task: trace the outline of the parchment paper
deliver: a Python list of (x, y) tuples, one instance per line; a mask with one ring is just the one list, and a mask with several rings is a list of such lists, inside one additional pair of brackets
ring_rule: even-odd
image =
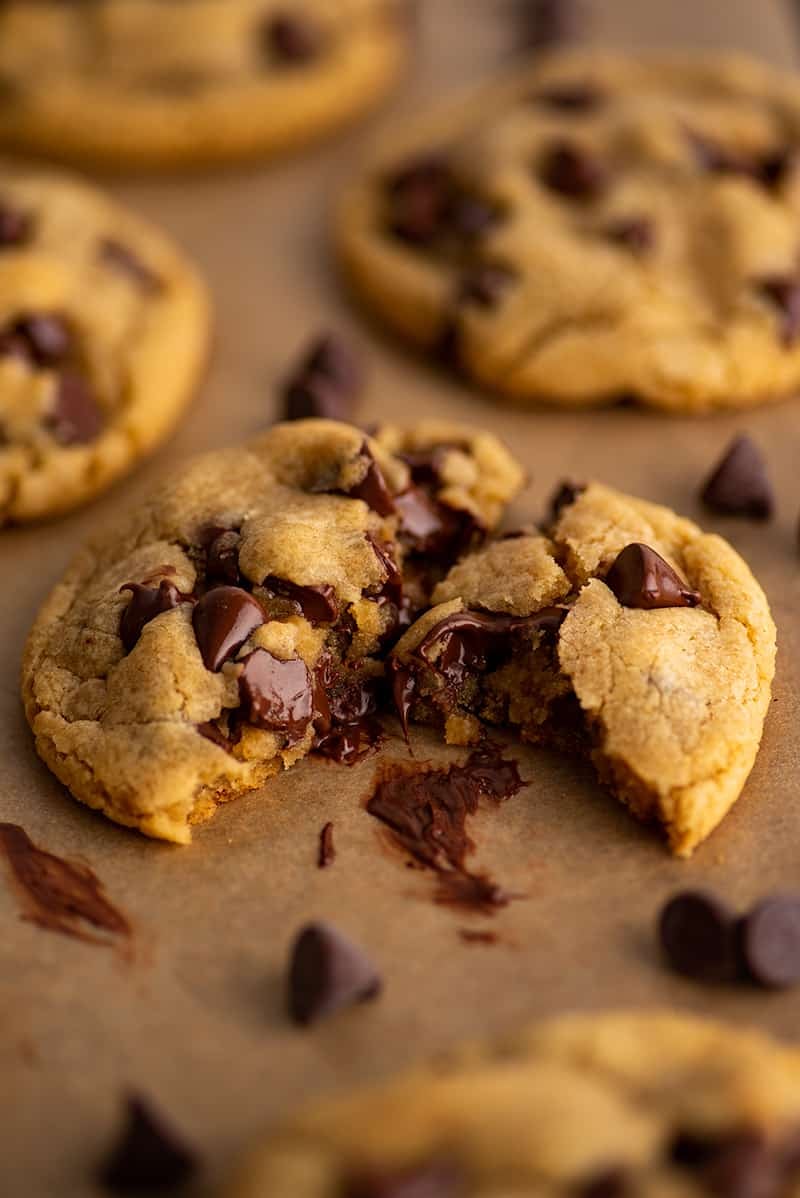
[[(503, 1031), (527, 1019), (577, 1008), (676, 1005), (800, 1036), (800, 991), (771, 995), (747, 989), (709, 990), (667, 974), (655, 949), (652, 921), (664, 898), (677, 887), (707, 884), (741, 905), (770, 889), (800, 889), (798, 558), (794, 532), (800, 503), (800, 400), (697, 422), (622, 408), (581, 415), (505, 410), (430, 371), (364, 324), (341, 295), (325, 244), (328, 206), (381, 123), (510, 62), (514, 44), (507, 0), (422, 0), (423, 43), (393, 107), (342, 140), (261, 172), (110, 184), (114, 191), (168, 227), (196, 257), (212, 283), (218, 307), (217, 340), (210, 378), (176, 438), (135, 476), (89, 508), (59, 523), (0, 534), (0, 818), (22, 824), (38, 845), (90, 863), (135, 926), (134, 961), (19, 921), (19, 906), (0, 866), (0, 1192), (10, 1198), (89, 1198), (91, 1172), (115, 1134), (126, 1088), (144, 1091), (201, 1148), (212, 1187), (253, 1134), (302, 1100), (386, 1074), (466, 1037)], [(639, 826), (596, 786), (588, 769), (549, 754), (515, 750), (530, 786), (499, 810), (484, 810), (472, 823), (480, 862), (504, 885), (527, 894), (489, 922), (433, 905), (431, 880), (408, 869), (363, 807), (376, 766), (373, 758), (353, 770), (313, 761), (221, 811), (186, 850), (160, 845), (118, 828), (75, 804), (37, 760), (19, 706), (17, 677), (21, 647), (34, 612), (82, 540), (188, 453), (240, 440), (271, 421), (277, 404), (275, 385), (294, 352), (325, 325), (351, 332), (371, 363), (371, 388), (361, 416), (410, 420), (428, 414), (487, 423), (511, 442), (533, 477), (519, 514), (536, 514), (559, 476), (594, 477), (674, 507), (728, 536), (753, 567), (768, 593), (780, 634), (779, 671), (761, 753), (744, 795), (722, 827), (688, 864), (672, 860), (654, 833)], [(774, 0), (594, 0), (592, 39), (626, 45), (740, 46), (785, 65), (796, 62), (800, 41), (788, 10)], [(304, 1033), (289, 1026), (284, 1013), (284, 969), (288, 943), (303, 920), (325, 916), (370, 949), (386, 974), (384, 998)], [(695, 499), (699, 482), (732, 434), (745, 426), (767, 453), (779, 498), (778, 517), (766, 527), (705, 517)], [(338, 859), (327, 871), (315, 868), (319, 829), (333, 820)], [(500, 939), (494, 946), (463, 943), (457, 929), (491, 926)], [(418, 756), (448, 757), (433, 739), (417, 736)], [(403, 756), (400, 741), (383, 752)]]

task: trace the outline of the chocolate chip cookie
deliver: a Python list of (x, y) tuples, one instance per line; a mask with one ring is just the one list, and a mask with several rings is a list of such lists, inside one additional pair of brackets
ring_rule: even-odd
[(339, 215), (338, 246), (345, 271), (361, 299), (407, 340), (436, 354), (497, 395), (522, 405), (543, 401), (576, 408), (626, 398), (671, 411), (692, 412), (753, 405), (794, 392), (800, 379), (800, 86), (795, 78), (740, 56), (629, 57), (617, 54), (563, 52), (425, 121), (379, 157), (346, 196)]
[(517, 729), (522, 739), (591, 758), (600, 778), (637, 817), (661, 824), (675, 853), (686, 857), (717, 826), (739, 795), (755, 759), (770, 698), (775, 658), (775, 629), (764, 594), (744, 562), (726, 542), (663, 508), (593, 484), (562, 491), (546, 533), (529, 532), (489, 543), (458, 562), (432, 593), (432, 605), (400, 639), (389, 663), (397, 709), (405, 726), (412, 717), (441, 727), (448, 743), (472, 743), (480, 736), (484, 722)]
[(0, 166), (0, 523), (29, 520), (67, 510), (98, 494), (170, 433), (193, 391), (205, 362), (209, 337), (210, 312), (206, 290), (191, 264), (165, 236), (90, 186), (69, 177), (5, 165)]
[(95, 0), (89, 4), (65, 4), (57, 0), (8, 0), (0, 6), (0, 144), (63, 159), (124, 168), (223, 163), (272, 155), (326, 132), (372, 104), (395, 78), (405, 58), (406, 34), (405, 0)]
[(800, 1055), (759, 1033), (677, 1013), (622, 1013), (557, 1018), (496, 1043), (474, 1045), (434, 1065), (419, 1067), (379, 1087), (316, 1105), (288, 1120), (253, 1151), (228, 1192), (229, 1198), (402, 1198), (540, 1198), (601, 1198), (758, 1195), (762, 1198), (789, 1198), (800, 1180)]
[(381, 699), (385, 655), (401, 631), (430, 600), (430, 592), (454, 561), (487, 535), (522, 482), (521, 469), (493, 436), (458, 426), (432, 423), (407, 432), (387, 427), (372, 439), (351, 425), (311, 419), (278, 425), (247, 446), (201, 457), (165, 481), (148, 500), (83, 551), (42, 608), (26, 646), (23, 667), (24, 704), (40, 755), (79, 800), (151, 836), (188, 843), (191, 824), (211, 816), (217, 804), (249, 789), (372, 716)]

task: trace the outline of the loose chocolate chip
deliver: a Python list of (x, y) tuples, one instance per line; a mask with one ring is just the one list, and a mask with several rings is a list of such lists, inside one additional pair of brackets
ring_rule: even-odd
[(774, 510), (774, 494), (766, 469), (764, 458), (755, 443), (747, 435), (741, 434), (734, 439), (704, 485), (701, 494), (702, 502), (712, 510), (723, 514), (744, 516), (759, 520), (770, 519)]
[(309, 352), (304, 364), (304, 373), (321, 376), (333, 383), (341, 391), (349, 395), (355, 395), (364, 387), (365, 374), (362, 362), (349, 345), (340, 337), (333, 334), (325, 334), (316, 340)]
[(643, 216), (633, 216), (616, 220), (607, 225), (604, 231), (609, 240), (629, 250), (635, 254), (643, 254), (651, 250), (655, 244), (655, 228), (652, 221), (648, 218)]
[(575, 1191), (575, 1198), (623, 1198), (632, 1193), (631, 1180), (628, 1172), (623, 1166), (616, 1166), (607, 1168), (587, 1178), (578, 1185)]
[(485, 264), (474, 267), (463, 275), (459, 285), (457, 297), (458, 301), (464, 303), (473, 303), (481, 307), (489, 309), (497, 307), (509, 289), (516, 280), (516, 273), (507, 268), (499, 265)]
[(648, 546), (640, 543), (632, 543), (621, 551), (606, 576), (605, 581), (623, 607), (649, 609), (676, 607), (695, 607), (701, 602), (699, 593), (688, 588), (675, 571), (658, 553)]
[(674, 896), (664, 907), (659, 918), (658, 930), (662, 948), (672, 968), (678, 972), (697, 981), (710, 982), (734, 981), (740, 974), (737, 919), (732, 911), (717, 898), (702, 892), (688, 891)]
[(118, 1142), (100, 1171), (99, 1180), (106, 1190), (119, 1194), (147, 1193), (175, 1188), (184, 1185), (195, 1172), (197, 1167), (196, 1156), (140, 1096), (128, 1097), (125, 1124)]
[(800, 278), (788, 276), (768, 276), (757, 281), (757, 287), (777, 308), (781, 315), (780, 329), (782, 341), (787, 348), (793, 346), (800, 334)]
[(207, 670), (217, 671), (235, 655), (253, 631), (267, 621), (264, 610), (254, 597), (240, 587), (220, 586), (207, 591), (195, 605), (192, 615), (192, 621), (197, 643)]
[(313, 61), (321, 55), (324, 45), (324, 38), (321, 28), (309, 17), (287, 12), (275, 15), (268, 21), (264, 33), (265, 43), (270, 53), (281, 62), (288, 65), (298, 65)]
[(237, 531), (229, 529), (219, 529), (215, 534), (207, 544), (206, 557), (206, 578), (236, 586), (240, 582), (239, 559), (239, 547), (240, 537)]
[(298, 613), (302, 615), (314, 626), (334, 622), (339, 616), (339, 607), (334, 589), (330, 584), (304, 586), (270, 575), (264, 581), (262, 585), (269, 597), (283, 599), (294, 605)]
[(432, 1163), (408, 1170), (385, 1172), (366, 1171), (349, 1180), (344, 1190), (343, 1198), (462, 1198), (465, 1194), (463, 1176), (449, 1165)]
[(320, 869), (328, 868), (333, 863), (336, 855), (333, 836), (334, 826), (332, 822), (327, 822), (321, 829), (319, 841), (318, 858), (317, 862)]
[(149, 267), (126, 245), (112, 238), (106, 238), (100, 241), (99, 251), (101, 259), (117, 270), (129, 276), (143, 291), (154, 294), (160, 291), (163, 285), (159, 276)]
[(187, 599), (174, 584), (164, 579), (159, 583), (158, 587), (151, 587), (135, 583), (127, 583), (119, 590), (131, 592), (131, 599), (123, 611), (120, 620), (120, 637), (126, 652), (130, 652), (138, 641), (144, 626), (157, 616), (178, 606)]
[(607, 166), (587, 149), (569, 142), (557, 142), (550, 146), (540, 164), (540, 177), (548, 188), (571, 199), (589, 201), (598, 198), (607, 188), (610, 178)]
[(265, 649), (258, 648), (244, 659), (242, 672), (239, 678), (239, 690), (245, 719), (252, 724), (270, 731), (286, 734), (291, 744), (301, 740), (315, 715), (313, 680), (304, 662), (298, 658), (283, 660), (275, 657)]
[(787, 895), (778, 895), (763, 900), (743, 919), (741, 926), (741, 946), (745, 964), (751, 977), (762, 986), (772, 988), (784, 988), (800, 983), (800, 899)]
[(550, 498), (548, 505), (548, 515), (549, 525), (555, 525), (559, 519), (564, 509), (572, 505), (585, 490), (585, 485), (564, 479), (559, 483)]
[(101, 433), (103, 426), (103, 415), (86, 378), (74, 371), (64, 371), (57, 380), (53, 407), (45, 420), (55, 440), (65, 446), (85, 444), (93, 440)]
[(351, 415), (354, 404), (364, 385), (364, 372), (361, 362), (341, 338), (328, 334), (316, 340), (296, 371), (286, 384), (284, 389), (285, 407), (284, 419), (293, 420), (311, 418), (346, 419)]
[(345, 1007), (377, 997), (382, 988), (382, 980), (374, 965), (360, 948), (347, 939), (331, 925), (320, 922), (306, 925), (297, 936), (291, 951), (289, 971), (289, 1015), (296, 1024), (308, 1025)]
[(11, 325), (8, 331), (23, 338), (29, 346), (32, 358), (37, 365), (44, 367), (59, 365), (72, 351), (74, 342), (71, 330), (63, 317), (56, 313), (27, 313), (17, 318)]
[(0, 249), (17, 247), (28, 241), (32, 233), (33, 224), (30, 214), (21, 210), (13, 208), (8, 205), (0, 204)]
[(395, 502), (380, 468), (365, 441), (360, 452), (362, 458), (366, 463), (366, 471), (361, 481), (350, 487), (346, 494), (350, 497), (361, 499), (374, 511), (379, 515), (385, 517), (394, 513), (396, 509)]
[(554, 84), (535, 93), (531, 98), (532, 102), (566, 113), (581, 115), (597, 110), (605, 101), (605, 95), (598, 87), (587, 82), (576, 81)]

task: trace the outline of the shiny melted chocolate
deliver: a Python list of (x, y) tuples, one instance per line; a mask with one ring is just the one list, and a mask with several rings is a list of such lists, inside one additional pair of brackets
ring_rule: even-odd
[(435, 873), (437, 878), (436, 901), (490, 913), (507, 904), (513, 896), (499, 886), (487, 875), (468, 869), (466, 859), (476, 846), (467, 832), (467, 819), (477, 811), (482, 796), (498, 804), (514, 796), (524, 785), (515, 762), (501, 757), (498, 747), (488, 742), (472, 752), (464, 764), (435, 769), (425, 766), (409, 766), (395, 762), (387, 764), (380, 772), (374, 791), (367, 804), (367, 811), (390, 829), (393, 841), (419, 864)]

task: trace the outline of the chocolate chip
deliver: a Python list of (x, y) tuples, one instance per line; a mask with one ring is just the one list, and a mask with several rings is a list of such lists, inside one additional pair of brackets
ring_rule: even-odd
[(606, 1168), (582, 1181), (575, 1189), (575, 1198), (624, 1198), (632, 1193), (631, 1180), (628, 1172), (623, 1166), (615, 1166)]
[(638, 255), (650, 251), (655, 246), (655, 228), (653, 222), (648, 218), (641, 215), (616, 220), (607, 225), (604, 230), (605, 235), (608, 239)]
[(318, 58), (324, 47), (324, 38), (322, 30), (310, 17), (288, 12), (275, 15), (268, 22), (264, 31), (265, 42), (268, 49), (281, 63), (288, 65), (299, 65), (310, 62)]
[(360, 361), (343, 339), (327, 333), (316, 340), (296, 371), (284, 387), (285, 419), (294, 420), (310, 418), (346, 419), (351, 415), (354, 404), (364, 385), (364, 371)]
[(174, 584), (164, 579), (159, 583), (158, 587), (151, 587), (137, 583), (127, 583), (119, 590), (131, 592), (131, 599), (121, 614), (119, 634), (126, 652), (130, 652), (138, 641), (144, 626), (157, 616), (178, 606), (187, 599)]
[(37, 365), (44, 367), (58, 365), (72, 352), (74, 343), (72, 333), (65, 319), (57, 313), (27, 313), (16, 319), (10, 326), (9, 331), (23, 338), (29, 346), (32, 358)]
[(18, 247), (30, 239), (33, 229), (33, 222), (29, 213), (12, 207), (6, 204), (0, 204), (0, 249)]
[(598, 198), (607, 188), (610, 178), (607, 166), (587, 149), (569, 142), (560, 142), (550, 145), (540, 164), (540, 178), (548, 188), (571, 199), (589, 201)]
[(467, 194), (454, 196), (450, 204), (448, 214), (450, 226), (457, 237), (467, 241), (472, 241), (484, 236), (500, 219), (500, 213), (496, 206), (479, 197)]
[(128, 1098), (125, 1121), (120, 1137), (110, 1156), (100, 1170), (99, 1181), (106, 1190), (119, 1194), (147, 1193), (169, 1189), (184, 1185), (197, 1169), (197, 1157), (142, 1097), (134, 1095)]
[(688, 140), (697, 162), (703, 169), (714, 173), (738, 175), (748, 177), (769, 187), (778, 185), (788, 171), (792, 160), (792, 154), (785, 148), (771, 149), (763, 152), (741, 151), (728, 148), (711, 138), (694, 130), (687, 130)]
[(220, 586), (207, 591), (195, 605), (192, 615), (192, 622), (197, 642), (206, 668), (211, 671), (218, 671), (225, 662), (232, 659), (250, 635), (267, 620), (264, 611), (254, 597), (240, 587)]
[(308, 1025), (343, 1008), (377, 997), (382, 988), (382, 981), (374, 965), (360, 948), (347, 939), (330, 924), (320, 922), (306, 925), (297, 936), (291, 951), (289, 971), (289, 1015), (296, 1024)]
[(778, 1198), (783, 1189), (780, 1162), (776, 1154), (759, 1131), (742, 1131), (732, 1134), (719, 1142), (700, 1173), (704, 1189), (716, 1198)]
[(99, 245), (99, 251), (101, 259), (117, 270), (129, 276), (143, 291), (155, 294), (162, 289), (163, 283), (159, 276), (149, 267), (126, 245), (112, 238), (104, 238)]
[(586, 489), (585, 485), (564, 479), (556, 487), (548, 502), (548, 515), (549, 525), (555, 525), (566, 507), (570, 507)]
[(64, 371), (57, 380), (53, 407), (46, 417), (46, 423), (55, 440), (66, 446), (90, 443), (101, 433), (103, 426), (103, 414), (92, 392), (88, 380), (75, 371)]
[(774, 494), (766, 469), (764, 458), (755, 443), (743, 433), (734, 439), (704, 485), (701, 494), (702, 502), (712, 510), (723, 514), (744, 516), (759, 520), (770, 519), (774, 510)]
[(350, 487), (345, 493), (349, 497), (361, 499), (374, 511), (379, 515), (385, 517), (394, 513), (396, 509), (395, 502), (384, 476), (368, 445), (365, 441), (361, 448), (360, 454), (366, 465), (365, 473), (361, 481)]
[(388, 1172), (370, 1170), (350, 1179), (343, 1192), (343, 1198), (466, 1198), (463, 1177), (457, 1170), (446, 1164), (431, 1163), (414, 1168)]
[(333, 837), (334, 827), (333, 822), (327, 822), (321, 829), (319, 841), (318, 860), (318, 868), (323, 869), (329, 867), (335, 859), (336, 854)]
[(658, 553), (648, 546), (640, 543), (631, 543), (620, 552), (605, 578), (606, 585), (611, 589), (622, 606), (640, 609), (648, 609), (697, 606), (700, 601), (699, 593), (688, 588), (675, 571)]
[(712, 895), (697, 891), (687, 891), (674, 896), (664, 907), (659, 918), (658, 929), (661, 946), (672, 968), (683, 975), (702, 982), (724, 982), (736, 980), (740, 972), (738, 949), (738, 924), (734, 913), (723, 903)]
[(252, 724), (270, 731), (286, 734), (292, 744), (302, 739), (315, 714), (313, 681), (305, 663), (299, 658), (281, 660), (262, 648), (258, 648), (244, 659), (242, 672), (239, 678), (239, 690), (245, 719)]
[(779, 310), (781, 317), (780, 325), (781, 339), (787, 348), (793, 345), (800, 334), (800, 278), (788, 276), (768, 276), (757, 281), (756, 286)]
[(530, 48), (539, 51), (551, 48), (573, 39), (581, 30), (584, 15), (583, 6), (578, 0), (517, 0), (517, 10), (524, 44)]
[(530, 98), (532, 102), (566, 113), (580, 115), (594, 111), (603, 105), (606, 98), (603, 92), (596, 86), (587, 82), (574, 82), (556, 83), (537, 92)]
[(236, 586), (240, 582), (239, 559), (240, 534), (234, 530), (221, 528), (206, 531), (215, 533), (208, 542), (206, 552), (206, 574), (208, 578)]
[(0, 330), (0, 357), (7, 358), (14, 358), (30, 367), (35, 364), (30, 346), (26, 339), (22, 336), (7, 330)]
[(778, 895), (760, 901), (744, 919), (741, 926), (741, 945), (744, 962), (751, 977), (762, 986), (770, 988), (784, 988), (800, 983), (800, 899), (787, 895)]
[(386, 182), (390, 201), (389, 227), (391, 232), (400, 239), (416, 245), (428, 245), (438, 236), (447, 219), (455, 187), (453, 177), (447, 161), (435, 155), (414, 161), (392, 174)]
[(269, 598), (280, 598), (292, 604), (298, 613), (302, 615), (314, 626), (333, 622), (339, 617), (339, 607), (334, 588), (330, 584), (314, 585), (302, 585), (270, 575), (264, 581), (262, 585)]
[(507, 268), (499, 265), (483, 264), (472, 268), (463, 275), (458, 288), (458, 301), (464, 303), (473, 303), (481, 307), (489, 309), (497, 307), (509, 289), (516, 280), (516, 273)]

